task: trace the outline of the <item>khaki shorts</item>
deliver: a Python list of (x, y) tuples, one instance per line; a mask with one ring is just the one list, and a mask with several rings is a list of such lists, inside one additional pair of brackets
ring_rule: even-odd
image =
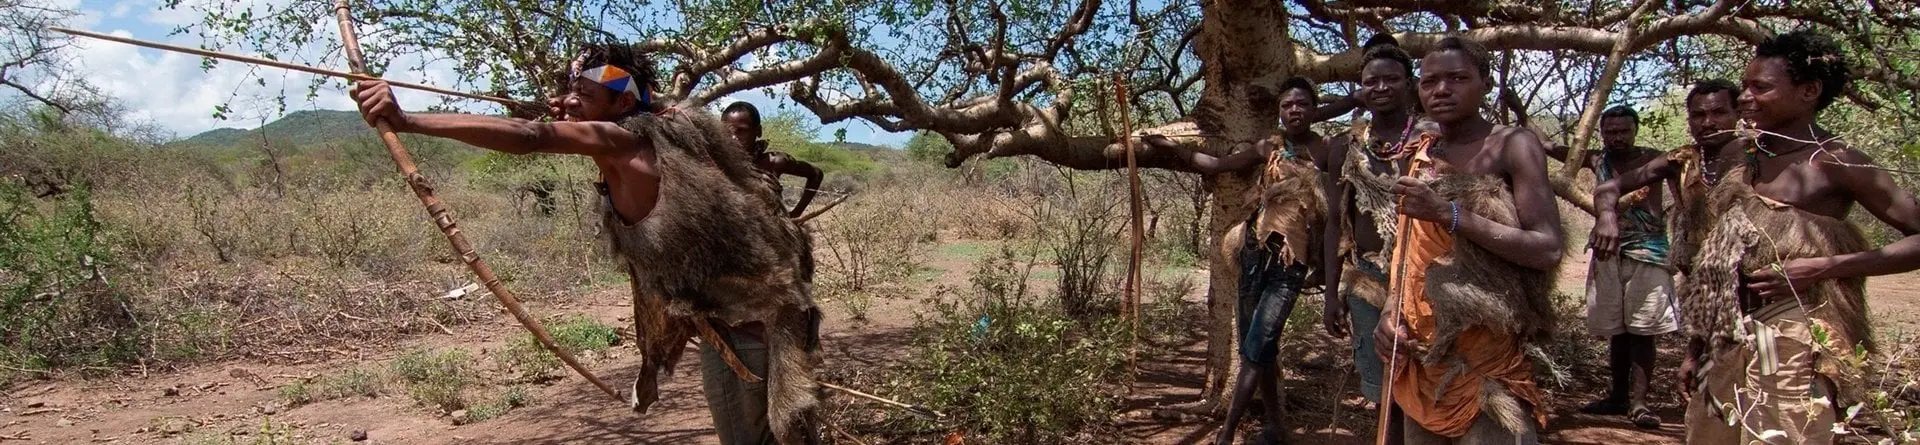
[(1771, 350), (1764, 354), (1758, 350), (1766, 346), (1754, 342), (1722, 352), (1710, 362), (1701, 386), (1691, 397), (1686, 414), (1687, 444), (1835, 444), (1834, 426), (1838, 412), (1830, 396), (1836, 392), (1814, 368), (1819, 352), (1812, 343), (1812, 321), (1794, 301), (1785, 301), (1762, 309), (1741, 322), (1755, 338), (1771, 337)]
[(1678, 330), (1673, 292), (1672, 277), (1665, 267), (1617, 257), (1612, 259), (1593, 261), (1588, 275), (1587, 298), (1587, 322), (1589, 330), (1593, 335), (1607, 337), (1624, 333), (1647, 336), (1671, 333)]

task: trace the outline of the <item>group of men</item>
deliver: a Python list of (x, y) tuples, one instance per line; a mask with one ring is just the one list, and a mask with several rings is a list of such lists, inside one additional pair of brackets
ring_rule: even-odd
[[(1598, 176), (1586, 323), (1593, 334), (1609, 337), (1613, 389), (1583, 411), (1625, 415), (1638, 426), (1658, 427), (1661, 421), (1647, 406), (1657, 336), (1685, 331), (1688, 351), (1680, 372), (1690, 399), (1686, 421), (1689, 443), (1831, 443), (1837, 413), (1849, 401), (1838, 355), (1872, 346), (1865, 308), (1864, 277), (1920, 269), (1920, 206), (1882, 170), (1815, 122), (1848, 84), (1847, 60), (1833, 42), (1816, 34), (1795, 31), (1759, 45), (1738, 86), (1721, 80), (1701, 81), (1685, 98), (1693, 144), (1666, 152), (1633, 146), (1638, 116), (1628, 108), (1609, 110), (1601, 121), (1603, 151), (1571, 157), (1528, 129), (1495, 125), (1480, 113), (1493, 85), (1489, 53), (1471, 40), (1452, 36), (1438, 42), (1418, 63), (1384, 34), (1367, 42), (1359, 91), (1325, 105), (1308, 79), (1289, 79), (1280, 90), (1283, 135), (1221, 158), (1192, 152), (1192, 167), (1206, 173), (1259, 170), (1251, 198), (1257, 210), (1223, 242), (1241, 265), (1241, 376), (1218, 441), (1228, 444), (1255, 391), (1265, 392), (1269, 427), (1262, 440), (1278, 440), (1277, 341), (1301, 289), (1313, 279), (1325, 289), (1324, 329), (1336, 336), (1351, 334), (1362, 394), (1382, 408), (1383, 433), (1394, 444), (1534, 443), (1547, 420), (1528, 349), (1553, 331), (1552, 284), (1565, 244), (1545, 162), (1550, 155), (1593, 169)], [(575, 60), (567, 93), (550, 101), (553, 123), (472, 115), (404, 113), (382, 81), (359, 82), (354, 96), (369, 123), (386, 120), (397, 131), (451, 138), (495, 151), (584, 154), (600, 169), (609, 225), (633, 226), (670, 203), (659, 144), (674, 142), (619, 123), (679, 111), (652, 101), (652, 68), (627, 48), (595, 45)], [(756, 322), (714, 319), (723, 348), (702, 347), (703, 383), (724, 443), (816, 442), (814, 426), (789, 413), (771, 414), (767, 387), (740, 374), (767, 375), (769, 358), (761, 341), (775, 331)], [(745, 150), (776, 192), (780, 173), (809, 179), (800, 204), (779, 214), (799, 217), (820, 182), (818, 169), (770, 151), (760, 139), (759, 112), (739, 103), (723, 111), (728, 150)], [(1844, 218), (1857, 204), (1907, 237), (1874, 250)], [(1369, 115), (1344, 134), (1322, 137), (1308, 126), (1357, 106)], [(705, 159), (720, 169), (728, 154)], [(810, 280), (810, 260), (796, 267)]]
[[(1817, 123), (1816, 118), (1850, 83), (1846, 55), (1829, 37), (1799, 30), (1760, 43), (1738, 83), (1715, 79), (1697, 82), (1684, 98), (1691, 143), (1668, 152), (1634, 145), (1640, 116), (1627, 106), (1608, 109), (1600, 120), (1601, 150), (1573, 155), (1528, 129), (1495, 125), (1479, 112), (1492, 88), (1490, 56), (1478, 44), (1458, 37), (1443, 39), (1416, 64), (1388, 35), (1367, 41), (1358, 91), (1323, 104), (1310, 80), (1295, 78), (1280, 85), (1281, 135), (1221, 157), (1191, 153), (1190, 167), (1206, 174), (1255, 171), (1254, 213), (1220, 241), (1240, 267), (1240, 374), (1217, 443), (1230, 444), (1255, 390), (1268, 402), (1263, 443), (1282, 437), (1275, 390), (1279, 333), (1303, 287), (1324, 286), (1324, 328), (1337, 338), (1353, 332), (1354, 361), (1364, 397), (1382, 408), (1382, 436), (1391, 444), (1537, 443), (1547, 415), (1528, 346), (1546, 340), (1555, 322), (1550, 294), (1565, 242), (1544, 159), (1551, 157), (1594, 171), (1596, 220), (1590, 239), (1586, 325), (1591, 334), (1607, 338), (1612, 385), (1605, 397), (1580, 408), (1588, 414), (1621, 415), (1638, 427), (1659, 429), (1663, 420), (1648, 406), (1658, 337), (1680, 332), (1687, 343), (1678, 379), (1685, 390), (1687, 444), (1833, 443), (1845, 408), (1861, 400), (1847, 383), (1859, 373), (1846, 367), (1858, 350), (1873, 351), (1864, 293), (1864, 278), (1920, 269), (1920, 204), (1863, 154)], [(1874, 249), (1845, 217), (1858, 205), (1905, 237)], [(1368, 114), (1344, 134), (1320, 137), (1308, 125), (1357, 106)], [(1172, 142), (1148, 135), (1148, 144)]]

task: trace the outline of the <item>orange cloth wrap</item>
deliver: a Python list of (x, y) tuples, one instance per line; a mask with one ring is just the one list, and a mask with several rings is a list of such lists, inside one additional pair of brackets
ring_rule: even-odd
[[(1546, 416), (1541, 393), (1532, 376), (1532, 364), (1514, 336), (1475, 325), (1459, 333), (1450, 354), (1464, 361), (1465, 369), (1448, 379), (1452, 366), (1447, 363), (1424, 365), (1412, 351), (1406, 351), (1388, 371), (1393, 400), (1410, 419), (1433, 433), (1447, 437), (1463, 437), (1481, 412), (1485, 378), (1502, 384), (1514, 396), (1529, 403), (1540, 426), (1545, 424)], [(1456, 241), (1444, 224), (1419, 220), (1402, 214), (1398, 218), (1398, 242), (1390, 266), (1393, 291), (1399, 300), (1398, 311), (1410, 338), (1421, 344), (1432, 344), (1437, 330), (1436, 319), (1425, 291), (1427, 270), (1433, 261), (1448, 254)], [(1417, 174), (1430, 170), (1432, 161), (1423, 150), (1414, 157), (1409, 169)]]

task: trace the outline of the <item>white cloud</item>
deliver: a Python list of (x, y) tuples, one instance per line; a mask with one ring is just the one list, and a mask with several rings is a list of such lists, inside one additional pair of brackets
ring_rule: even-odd
[(116, 3), (109, 12), (109, 16), (115, 18), (123, 18), (131, 11), (134, 1), (122, 1)]
[[(77, 62), (88, 81), (128, 107), (134, 119), (150, 121), (183, 137), (222, 127), (251, 128), (279, 117), (275, 98), (284, 95), (289, 112), (306, 109), (353, 109), (354, 105), (345, 91), (343, 81), (330, 80), (311, 101), (306, 98), (308, 86), (315, 76), (277, 68), (257, 67), (237, 62), (221, 61), (209, 70), (201, 70), (202, 57), (140, 48), (115, 42), (81, 39), (75, 42)], [(396, 72), (391, 78), (425, 83), (449, 81), (455, 77), (449, 68), (442, 66), (429, 66), (428, 72)], [(439, 96), (401, 89), (397, 96), (403, 106), (409, 109), (420, 109), (439, 103)], [(227, 121), (214, 117), (215, 108), (224, 104), (233, 109)], [(193, 47), (193, 36), (175, 36), (168, 43)], [(149, 38), (153, 36), (134, 36), (126, 30), (113, 30), (110, 34), (126, 37)], [(303, 60), (321, 60), (315, 56)]]

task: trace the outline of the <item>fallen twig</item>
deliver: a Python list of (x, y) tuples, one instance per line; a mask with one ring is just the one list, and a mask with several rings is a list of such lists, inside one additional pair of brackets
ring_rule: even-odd
[(447, 335), (454, 335), (454, 332), (440, 323), (430, 317), (425, 316), (421, 316), (422, 319), (428, 323), (434, 326)]
[(289, 356), (327, 352), (343, 356), (352, 356), (349, 353), (331, 348), (316, 348), (307, 350), (291, 351), (269, 351), (264, 353), (269, 355), (284, 356)]
[(47, 374), (51, 374), (51, 371), (47, 370), (29, 369), (25, 368), (21, 368), (5, 365), (0, 365), (0, 367), (5, 369), (20, 372), (32, 373)]
[(31, 439), (27, 431), (21, 431), (11, 435), (0, 435), (0, 441), (11, 440), (27, 441)]
[(870, 445), (870, 443), (862, 439), (847, 432), (836, 424), (832, 423), (826, 423), (827, 426), (835, 432), (852, 441), (861, 445)]
[(476, 283), (469, 283), (462, 287), (451, 290), (444, 293), (438, 298), (442, 300), (449, 300), (458, 299), (478, 290), (481, 287)]
[(64, 408), (40, 408), (23, 412), (19, 415), (23, 417), (53, 412), (63, 412)]

